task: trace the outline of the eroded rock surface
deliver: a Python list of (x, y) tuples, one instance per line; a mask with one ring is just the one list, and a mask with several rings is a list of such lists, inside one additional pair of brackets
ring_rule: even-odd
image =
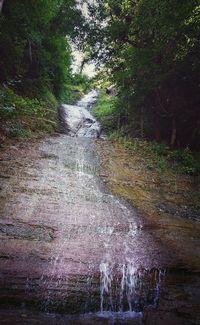
[[(1, 209), (0, 236), (1, 240), (0, 257), (0, 323), (7, 324), (117, 324), (178, 325), (199, 324), (200, 281), (198, 264), (190, 265), (187, 258), (191, 253), (191, 247), (198, 247), (199, 237), (197, 228), (183, 232), (177, 221), (166, 225), (166, 219), (161, 223), (160, 215), (154, 215), (153, 221), (138, 213), (136, 209), (109, 192), (98, 176), (108, 181), (114, 177), (117, 186), (123, 188), (128, 186), (130, 167), (124, 169), (124, 165), (119, 162), (114, 164), (111, 172), (101, 170), (98, 145), (99, 141), (85, 137), (71, 137), (62, 134), (56, 137), (51, 137), (41, 141), (17, 143), (1, 149), (0, 160), (0, 189)], [(118, 158), (123, 152), (117, 150), (109, 142), (106, 157), (113, 163), (112, 150)], [(145, 199), (139, 191), (140, 198), (144, 203)], [(182, 246), (185, 241), (184, 249), (174, 249)], [(173, 234), (173, 241), (167, 234)], [(123, 158), (127, 164), (127, 155)], [(198, 253), (194, 260), (198, 262)]]
[(96, 120), (89, 111), (93, 105), (97, 102), (98, 97), (98, 93), (95, 91), (91, 91), (88, 95), (84, 96), (76, 105), (68, 105), (62, 104), (58, 110), (61, 129), (63, 132), (71, 136), (85, 137), (98, 138), (101, 132), (101, 128), (100, 124)]

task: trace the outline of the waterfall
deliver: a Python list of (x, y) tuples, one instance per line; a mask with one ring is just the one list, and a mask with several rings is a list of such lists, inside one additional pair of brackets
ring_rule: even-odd
[(141, 311), (145, 305), (151, 305), (152, 307), (156, 307), (158, 303), (159, 299), (161, 282), (163, 281), (165, 274), (165, 270), (156, 270), (158, 269), (151, 270), (145, 269), (141, 270), (137, 270), (132, 263), (123, 264), (119, 266), (113, 266), (110, 264), (104, 262), (100, 264), (100, 308), (101, 312), (107, 311), (114, 312), (123, 312), (130, 311), (128, 312)]

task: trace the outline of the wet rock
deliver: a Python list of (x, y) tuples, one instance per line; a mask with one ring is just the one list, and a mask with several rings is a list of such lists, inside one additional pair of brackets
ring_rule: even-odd
[(169, 203), (159, 203), (161, 204), (157, 204), (157, 208), (162, 211), (166, 213), (168, 213), (172, 215), (176, 215), (183, 218), (194, 220), (200, 222), (200, 211), (187, 208), (187, 207), (184, 208), (173, 205)]
[(82, 137), (99, 138), (101, 131), (101, 126), (91, 114), (88, 110), (96, 103), (98, 96), (96, 92), (92, 91), (87, 95), (80, 101), (76, 105), (67, 105), (63, 104), (58, 108), (58, 112), (60, 124), (60, 131), (69, 135), (74, 136)]
[(101, 130), (100, 125), (95, 119), (85, 108), (77, 106), (69, 105), (64, 105), (64, 104), (60, 106), (59, 111), (59, 116), (61, 128), (62, 132), (63, 132), (72, 136), (76, 135), (80, 137), (92, 137), (96, 138), (100, 136), (100, 134)]
[(98, 138), (100, 136), (101, 128), (100, 124), (96, 121), (94, 119), (94, 121), (87, 123), (89, 122), (84, 123), (84, 124), (79, 130), (77, 133), (78, 136), (82, 136), (92, 138)]
[[(95, 175), (100, 175), (100, 171), (97, 144), (101, 141), (94, 141), (86, 138), (61, 135), (57, 138), (51, 138), (39, 144), (26, 146), (10, 156), (16, 158), (1, 164), (1, 175), (12, 175), (9, 179), (1, 178), (4, 190), (2, 194), (0, 232), (2, 243), (0, 261), (0, 301), (7, 310), (0, 318), (0, 323), (5, 323), (6, 316), (9, 324), (17, 324), (13, 306), (19, 307), (19, 324), (22, 324), (23, 315), (28, 315), (23, 324), (39, 323), (44, 324), (74, 324), (74, 319), (59, 322), (54, 318), (51, 323), (49, 318), (53, 311), (60, 312), (69, 317), (66, 313), (77, 313), (77, 325), (85, 317), (85, 324), (112, 324), (127, 324), (126, 317), (130, 309), (140, 312), (154, 305), (159, 311), (148, 315), (147, 324), (171, 324), (175, 307), (179, 313), (184, 313), (186, 304), (192, 309), (186, 311), (191, 318), (199, 309), (196, 303), (200, 301), (196, 291), (200, 280), (178, 276), (179, 272), (168, 279), (168, 274), (163, 271), (170, 266), (185, 265), (185, 256), (199, 251), (199, 239), (198, 224), (189, 232), (173, 223), (165, 225), (156, 213), (157, 229), (152, 220), (152, 227), (143, 227), (147, 220), (128, 204), (112, 195)], [(127, 193), (132, 183), (128, 176), (134, 172), (127, 157), (120, 151), (115, 151), (115, 157), (124, 157), (122, 164), (116, 165), (116, 173), (113, 167), (111, 176), (102, 170), (102, 178), (114, 180)], [(166, 234), (172, 234), (177, 241), (183, 234), (184, 246), (181, 240), (177, 250), (173, 240), (165, 242)], [(23, 306), (43, 310), (43, 315), (32, 316)], [(138, 194), (145, 205), (144, 189), (139, 178)], [(95, 315), (102, 309), (108, 316), (99, 320)], [(197, 267), (199, 256), (194, 261), (193, 257), (188, 265), (192, 268)], [(131, 325), (135, 324), (135, 311), (128, 320)], [(186, 234), (193, 235), (191, 248)], [(89, 126), (94, 120), (89, 119), (84, 122)], [(88, 321), (87, 314), (95, 316)], [(112, 153), (111, 142), (107, 150)], [(167, 293), (163, 296), (163, 286)], [(108, 162), (113, 161), (106, 155)], [(183, 295), (187, 291), (189, 298)], [(199, 319), (194, 317), (197, 325)], [(186, 318), (185, 313), (180, 320)], [(159, 237), (165, 238), (162, 242)], [(184, 256), (183, 263), (180, 257)]]
[(0, 174), (0, 178), (2, 178), (9, 179), (10, 177), (11, 176), (5, 175)]
[(80, 100), (78, 101), (77, 106), (86, 108), (86, 109), (90, 110), (96, 103), (98, 99), (99, 93), (97, 90), (93, 90), (86, 95)]
[(2, 239), (7, 237), (12, 238), (18, 239), (35, 240), (51, 242), (54, 238), (54, 231), (52, 228), (48, 227), (41, 226), (22, 223), (15, 224), (11, 223), (4, 223), (6, 224), (1, 223), (0, 226), (0, 236)]

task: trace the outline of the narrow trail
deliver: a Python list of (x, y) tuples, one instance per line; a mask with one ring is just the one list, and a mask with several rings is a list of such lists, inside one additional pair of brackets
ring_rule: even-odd
[[(150, 230), (143, 228), (144, 220), (130, 205), (111, 195), (100, 180), (99, 175), (100, 158), (96, 146), (96, 139), (85, 137), (72, 137), (65, 135), (59, 135), (28, 146), (19, 144), (10, 148), (9, 155), (5, 150), (1, 159), (1, 211), (0, 234), (1, 238), (0, 261), (1, 292), (0, 299), (3, 307), (0, 311), (0, 321), (4, 324), (30, 324), (34, 323), (51, 324), (143, 324), (148, 310), (155, 310), (158, 306), (161, 293), (168, 270), (177, 267), (176, 256), (157, 239), (156, 240)], [(175, 320), (173, 324), (180, 323), (166, 311), (166, 322)], [(157, 321), (152, 316), (152, 324), (162, 324)]]

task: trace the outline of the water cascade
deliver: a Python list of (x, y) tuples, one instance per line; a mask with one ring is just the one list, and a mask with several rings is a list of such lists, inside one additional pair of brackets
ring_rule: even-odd
[(71, 136), (85, 137), (96, 138), (100, 136), (101, 130), (101, 126), (92, 115), (89, 111), (94, 106), (98, 99), (98, 91), (94, 90), (90, 92), (80, 100), (78, 102), (76, 105), (70, 105), (62, 104), (58, 109), (59, 118), (60, 122), (60, 127), (61, 131)]
[(150, 306), (156, 308), (159, 301), (160, 287), (165, 275), (165, 270), (154, 269), (150, 270), (136, 270), (133, 265), (130, 263), (116, 266), (117, 270), (117, 274), (114, 275), (113, 267), (107, 263), (102, 263), (100, 266), (101, 277), (100, 278), (100, 288), (101, 312), (107, 311), (114, 312), (141, 312), (145, 307)]
[[(31, 164), (27, 163), (22, 172), (27, 175), (19, 185), (19, 190), (12, 199), (15, 205), (14, 216), (19, 225), (11, 225), (6, 219), (10, 212), (10, 207), (6, 206), (3, 211), (6, 222), (4, 233), (9, 231), (9, 237), (4, 238), (5, 247), (11, 252), (7, 253), (18, 258), (2, 260), (2, 279), (5, 274), (2, 286), (2, 301), (6, 295), (8, 301), (16, 303), (23, 307), (23, 312), (28, 315), (28, 308), (33, 306), (42, 310), (43, 314), (35, 317), (48, 317), (48, 324), (58, 324), (56, 313), (62, 312), (64, 319), (63, 323), (72, 324), (78, 320), (78, 324), (93, 324), (100, 319), (100, 324), (123, 323), (140, 324), (145, 308), (156, 308), (159, 302), (160, 290), (165, 278), (165, 272), (162, 266), (167, 264), (162, 262), (165, 257), (165, 252), (156, 242), (150, 232), (143, 231), (141, 218), (129, 204), (112, 195), (98, 177), (100, 170), (96, 147), (97, 141), (92, 140), (100, 135), (100, 127), (98, 123), (89, 111), (97, 100), (99, 92), (93, 91), (78, 102), (76, 106), (62, 105), (59, 110), (61, 125), (66, 134), (48, 139), (39, 146), (40, 156)], [(10, 245), (10, 236), (14, 244)], [(34, 178), (29, 177), (34, 174)]]

